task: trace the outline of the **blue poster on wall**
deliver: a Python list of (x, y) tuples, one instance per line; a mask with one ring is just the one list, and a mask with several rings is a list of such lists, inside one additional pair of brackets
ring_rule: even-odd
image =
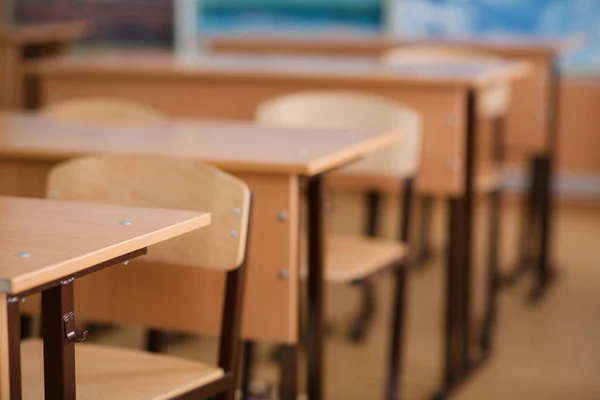
[(201, 0), (203, 10), (199, 24), (202, 31), (214, 34), (225, 32), (229, 33), (244, 31), (272, 32), (341, 31), (376, 32), (382, 30), (383, 18), (383, 0)]
[(600, 72), (600, 0), (397, 0), (393, 19), (396, 26), (394, 30), (402, 36), (442, 36), (446, 37), (501, 36), (559, 37), (577, 34), (585, 34), (588, 41), (586, 48), (563, 57), (561, 65), (566, 72)]

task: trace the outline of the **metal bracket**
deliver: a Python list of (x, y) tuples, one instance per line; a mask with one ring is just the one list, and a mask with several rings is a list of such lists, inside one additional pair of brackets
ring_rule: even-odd
[(73, 311), (63, 315), (63, 319), (64, 329), (67, 340), (74, 343), (81, 342), (87, 339), (88, 335), (88, 331), (85, 331), (79, 335), (76, 331), (75, 322), (75, 315)]

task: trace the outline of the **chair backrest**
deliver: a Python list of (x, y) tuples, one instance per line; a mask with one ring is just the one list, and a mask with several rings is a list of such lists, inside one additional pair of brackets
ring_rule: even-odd
[[(477, 61), (492, 62), (502, 61), (502, 58), (496, 55), (485, 51), (463, 47), (453, 47), (434, 45), (425, 45), (423, 46), (404, 46), (390, 50), (382, 56), (382, 60), (385, 64), (392, 65), (401, 65), (405, 63), (418, 62)], [(479, 96), (478, 106), (481, 113), (488, 116), (493, 115), (501, 115), (507, 112), (511, 95), (510, 84), (498, 84), (486, 90), (483, 94)]]
[(345, 168), (344, 171), (366, 174), (388, 175), (406, 177), (414, 175), (418, 170), (421, 158), (422, 130), (421, 117), (415, 110), (384, 98), (365, 93), (350, 91), (309, 91), (285, 95), (268, 100), (260, 105), (255, 114), (255, 120), (260, 123), (275, 126), (314, 128), (329, 128), (333, 130), (383, 132), (384, 131), (401, 131), (405, 139), (391, 147), (368, 156), (362, 160)]
[(245, 257), (250, 203), (250, 190), (244, 182), (218, 169), (195, 160), (154, 155), (118, 155), (114, 154), (88, 157), (71, 160), (55, 166), (50, 172), (48, 180), (47, 197), (59, 200), (104, 203), (170, 209), (196, 210), (210, 212), (212, 216), (212, 222), (210, 226), (154, 246), (144, 260), (177, 265), (209, 268), (219, 270), (231, 270), (239, 267)]
[(84, 98), (78, 99), (62, 101), (45, 106), (41, 111), (42, 114), (56, 118), (83, 122), (131, 124), (151, 122), (158, 121), (166, 119), (166, 116), (159, 111), (145, 105), (136, 102), (106, 98)]

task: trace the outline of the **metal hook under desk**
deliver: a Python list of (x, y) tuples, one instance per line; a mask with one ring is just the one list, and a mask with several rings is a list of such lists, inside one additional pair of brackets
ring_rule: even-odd
[(71, 342), (81, 342), (87, 339), (88, 335), (88, 331), (85, 331), (79, 335), (76, 331), (75, 322), (75, 316), (74, 312), (69, 312), (63, 316), (64, 327), (66, 338)]

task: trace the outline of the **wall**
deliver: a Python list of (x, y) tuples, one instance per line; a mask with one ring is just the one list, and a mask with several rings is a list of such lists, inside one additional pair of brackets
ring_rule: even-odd
[(171, 43), (173, 34), (173, 13), (172, 0), (15, 0), (16, 4), (15, 9), (15, 21), (22, 23), (33, 23), (37, 22), (69, 20), (81, 18), (93, 21), (95, 28), (92, 38), (106, 41)]
[(431, 36), (460, 37), (480, 35), (519, 35), (549, 37), (583, 33), (587, 35), (590, 44), (586, 49), (564, 56), (562, 63), (565, 72), (600, 72), (600, 1), (596, 0), (393, 0), (392, 18), (394, 22), (390, 28), (393, 33), (403, 36)]

